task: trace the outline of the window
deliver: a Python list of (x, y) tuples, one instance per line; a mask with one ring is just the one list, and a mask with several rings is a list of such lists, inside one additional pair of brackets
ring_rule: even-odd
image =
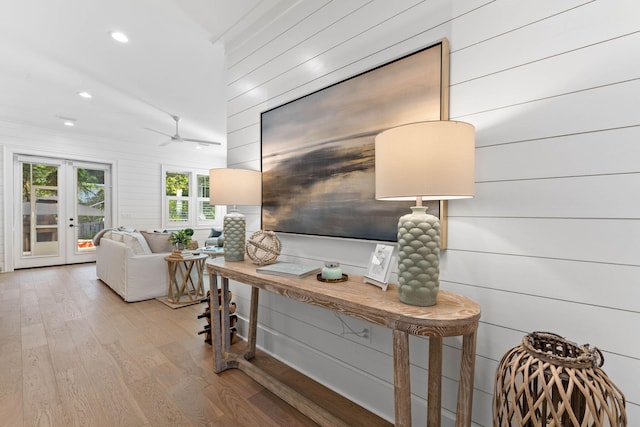
[(197, 224), (209, 224), (216, 221), (216, 207), (209, 204), (209, 174), (205, 175), (197, 174), (197, 191), (198, 207)]
[(216, 226), (220, 226), (222, 215), (218, 208), (209, 204), (209, 177), (208, 172), (196, 170), (186, 170), (173, 167), (163, 166), (164, 185), (163, 192), (163, 222), (165, 228), (172, 229), (189, 227), (202, 228)]
[(165, 177), (165, 194), (167, 202), (165, 206), (168, 208), (168, 221), (166, 225), (169, 227), (172, 225), (189, 225), (189, 198), (190, 174), (186, 173), (172, 172), (166, 172)]

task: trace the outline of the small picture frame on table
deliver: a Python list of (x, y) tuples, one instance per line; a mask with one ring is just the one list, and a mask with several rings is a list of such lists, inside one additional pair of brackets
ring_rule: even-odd
[(394, 246), (381, 244), (377, 244), (373, 252), (372, 252), (367, 273), (364, 277), (364, 282), (378, 286), (384, 291), (386, 291), (388, 287), (389, 277), (391, 270), (393, 256)]

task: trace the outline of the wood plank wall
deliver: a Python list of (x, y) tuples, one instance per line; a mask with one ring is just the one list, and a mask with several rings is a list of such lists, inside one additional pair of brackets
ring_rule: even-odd
[[(597, 345), (605, 355), (604, 369), (626, 395), (629, 426), (640, 423), (640, 345), (636, 328), (640, 321), (640, 202), (640, 115), (640, 4), (635, 0), (544, 0), (523, 2), (506, 0), (352, 1), (302, 0), (271, 25), (243, 44), (227, 46), (228, 78), (228, 166), (260, 169), (260, 112), (309, 93), (447, 37), (451, 44), (451, 118), (476, 125), (476, 198), (450, 203), (449, 249), (442, 256), (442, 288), (475, 298), (484, 308), (479, 333), (473, 420), (478, 426), (492, 425), (491, 405), (495, 372), (501, 356), (531, 330), (553, 331), (579, 343)], [(267, 351), (385, 417), (392, 420), (391, 337), (386, 330), (266, 294), (262, 297), (260, 343)], [(318, 264), (327, 259), (340, 260), (348, 273), (363, 273), (374, 243), (342, 239), (282, 235), (284, 258)], [(411, 340), (414, 424), (425, 425), (426, 370), (426, 339)], [(461, 340), (445, 340), (443, 407), (446, 422), (453, 420)], [(247, 315), (248, 293), (240, 286), (234, 294), (241, 316)], [(259, 228), (259, 209), (246, 209), (250, 232)], [(367, 339), (354, 335), (365, 327), (370, 331)]]

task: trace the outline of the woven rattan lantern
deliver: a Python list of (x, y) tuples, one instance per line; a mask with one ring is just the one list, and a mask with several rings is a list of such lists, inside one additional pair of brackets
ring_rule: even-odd
[(534, 332), (525, 336), (521, 345), (514, 348), (505, 354), (497, 370), (494, 394), (494, 427), (541, 427), (545, 426), (564, 427), (623, 427), (627, 425), (624, 396), (600, 368), (604, 361), (601, 352), (596, 348), (588, 345), (578, 346), (555, 334), (543, 332)]

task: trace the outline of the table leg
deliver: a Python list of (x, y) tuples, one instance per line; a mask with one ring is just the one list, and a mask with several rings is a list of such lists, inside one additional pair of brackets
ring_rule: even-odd
[(200, 260), (196, 260), (198, 276), (198, 284), (197, 288), (195, 292), (195, 297), (198, 298), (204, 296), (204, 279), (203, 274), (205, 262), (205, 258)]
[(221, 312), (220, 312), (221, 324), (224, 340), (223, 354), (230, 352), (231, 346), (230, 322), (229, 303), (230, 305), (229, 296), (229, 279), (224, 277), (222, 279), (222, 287), (221, 285), (222, 296), (221, 300), (222, 308)]
[(460, 370), (460, 380), (458, 389), (456, 427), (471, 427), (472, 410), (473, 388), (474, 378), (477, 331), (473, 332), (463, 336), (461, 365)]
[(167, 300), (169, 301), (173, 301), (173, 291), (174, 281), (173, 277), (174, 277), (172, 270), (172, 264), (171, 262), (167, 262), (168, 274), (168, 282), (169, 280), (168, 287)]
[(442, 337), (429, 337), (429, 359), (428, 370), (427, 425), (440, 427), (441, 423), (441, 411), (442, 367), (442, 352), (443, 346), (442, 341)]
[(191, 260), (184, 263), (184, 267), (185, 275), (183, 278), (183, 284), (181, 288), (180, 299), (186, 293), (190, 301), (194, 301), (193, 294), (193, 290), (195, 290), (195, 285), (193, 279), (191, 275), (195, 261)]
[(249, 319), (248, 332), (248, 350), (245, 352), (244, 357), (247, 360), (251, 360), (255, 355), (256, 349), (257, 327), (258, 308), (259, 302), (259, 288), (253, 286), (251, 293), (251, 302)]
[(221, 318), (219, 308), (219, 301), (220, 293), (218, 287), (218, 276), (214, 274), (210, 274), (210, 296), (209, 300), (212, 325), (211, 333), (213, 354), (214, 370), (217, 374), (224, 370), (224, 363), (222, 351), (222, 332)]
[(179, 266), (177, 262), (168, 262), (169, 282), (169, 289), (167, 298), (169, 302), (179, 302), (179, 294), (180, 296), (179, 289), (178, 278)]
[(187, 267), (184, 263), (180, 261), (173, 262), (176, 266), (176, 273), (179, 273), (180, 278), (179, 285), (177, 278), (178, 274), (176, 274), (176, 293), (174, 296), (174, 302), (179, 303), (184, 293), (185, 288), (187, 284), (187, 276), (185, 276)]
[(393, 337), (394, 363), (394, 389), (395, 411), (395, 427), (411, 427), (411, 399), (410, 376), (409, 351), (409, 336), (407, 332), (393, 330)]

